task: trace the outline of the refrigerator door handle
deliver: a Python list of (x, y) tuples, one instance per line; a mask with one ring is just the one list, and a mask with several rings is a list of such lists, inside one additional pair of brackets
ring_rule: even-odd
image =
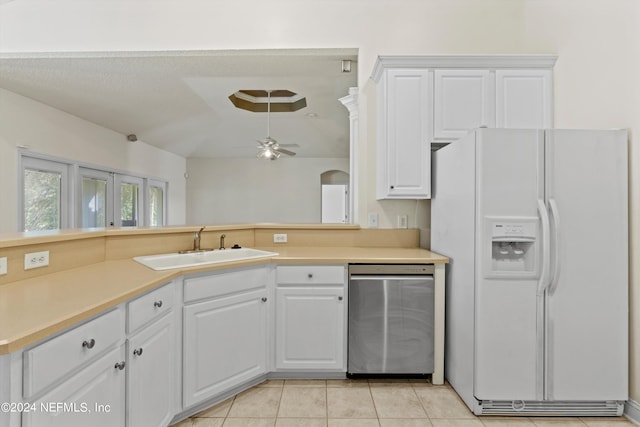
[(559, 239), (560, 222), (559, 217), (557, 205), (554, 199), (549, 199), (549, 205), (552, 218), (553, 218), (554, 230), (553, 252), (554, 252), (553, 270), (549, 287), (549, 293), (552, 294), (557, 288), (560, 272), (560, 262)]
[(538, 284), (537, 291), (537, 295), (541, 296), (549, 285), (549, 261), (548, 261), (550, 249), (550, 224), (548, 212), (544, 200), (538, 199), (537, 203), (538, 205), (538, 210), (542, 226), (542, 232), (541, 271), (540, 278)]

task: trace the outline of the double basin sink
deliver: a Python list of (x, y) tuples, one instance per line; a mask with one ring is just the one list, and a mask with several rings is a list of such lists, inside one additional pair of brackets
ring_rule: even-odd
[(249, 248), (240, 248), (238, 249), (214, 250), (190, 251), (187, 253), (174, 253), (155, 255), (133, 257), (134, 260), (154, 270), (164, 270), (178, 268), (190, 267), (228, 262), (248, 260), (275, 257), (278, 253)]

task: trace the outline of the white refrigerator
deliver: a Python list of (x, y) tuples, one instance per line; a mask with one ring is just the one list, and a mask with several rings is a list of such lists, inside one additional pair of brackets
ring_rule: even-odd
[(433, 153), (432, 250), (452, 258), (447, 267), (445, 377), (475, 414), (568, 415), (620, 415), (628, 396), (628, 250), (627, 131), (479, 129)]

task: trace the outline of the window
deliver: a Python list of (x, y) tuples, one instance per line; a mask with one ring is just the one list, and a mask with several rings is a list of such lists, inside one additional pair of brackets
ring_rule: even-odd
[(148, 192), (147, 190), (148, 196), (147, 208), (149, 213), (149, 217), (147, 223), (150, 226), (161, 226), (165, 225), (165, 221), (166, 201), (165, 197), (166, 189), (166, 183), (164, 182), (152, 180), (148, 180), (147, 182)]
[(86, 168), (79, 168), (80, 198), (80, 217), (81, 223), (77, 225), (83, 228), (96, 227), (106, 227), (113, 224), (113, 174), (103, 171)]
[(21, 212), (18, 221), (18, 230), (28, 231), (62, 229), (74, 226), (85, 228), (116, 226), (161, 226), (166, 224), (167, 198), (167, 182), (154, 179), (127, 175), (86, 165), (81, 165), (22, 152), (20, 160), (19, 193), (19, 205)]
[(21, 187), (21, 198), (22, 214), (20, 219), (19, 229), (26, 231), (49, 230), (68, 227), (71, 222), (69, 206), (69, 171), (70, 165), (58, 162), (28, 157), (22, 157), (22, 171), (20, 183)]
[(135, 226), (144, 225), (140, 222), (144, 219), (143, 212), (143, 203), (141, 203), (143, 183), (142, 178), (122, 175), (116, 175), (115, 179), (116, 183), (115, 188), (116, 193), (115, 202), (116, 203), (115, 210), (116, 226)]

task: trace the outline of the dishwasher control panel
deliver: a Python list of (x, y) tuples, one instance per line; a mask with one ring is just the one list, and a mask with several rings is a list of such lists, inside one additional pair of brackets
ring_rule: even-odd
[(371, 275), (373, 274), (378, 275), (429, 275), (434, 274), (435, 268), (433, 264), (352, 264), (349, 267), (349, 275)]

